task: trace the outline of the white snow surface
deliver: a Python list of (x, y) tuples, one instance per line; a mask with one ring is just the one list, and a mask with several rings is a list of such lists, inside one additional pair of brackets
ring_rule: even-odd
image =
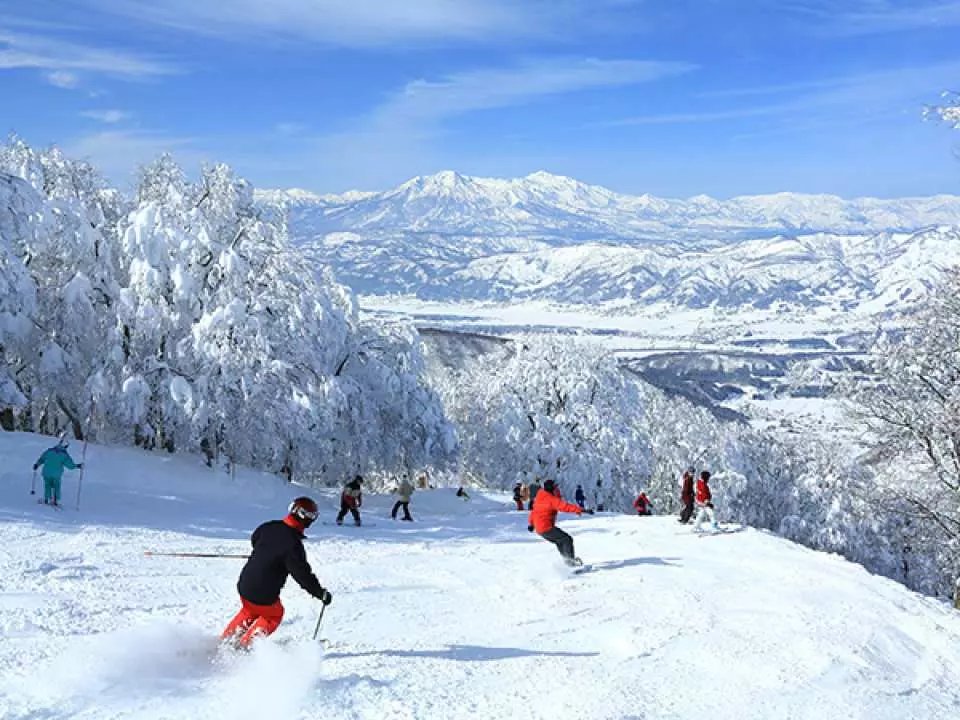
[[(239, 607), (234, 587), (242, 560), (144, 557), (144, 550), (247, 553), (249, 532), (260, 522), (282, 516), (288, 500), (306, 490), (242, 469), (235, 477), (205, 468), (197, 458), (89, 446), (80, 511), (74, 510), (78, 473), (66, 474), (64, 512), (38, 505), (29, 494), (31, 463), (53, 440), (26, 434), (1, 433), (0, 444), (0, 716), (6, 720), (33, 718), (471, 718), (610, 718), (943, 719), (960, 717), (960, 615), (942, 602), (921, 596), (845, 561), (751, 529), (701, 539), (669, 517), (640, 518), (611, 514), (560, 521), (576, 538), (577, 552), (595, 568), (582, 576), (569, 576), (551, 545), (526, 532), (526, 514), (512, 511), (506, 496), (476, 492), (470, 502), (459, 501), (451, 488), (416, 492), (413, 497), (414, 524), (390, 521), (391, 496), (368, 496), (363, 509), (368, 528), (317, 525), (309, 531), (308, 555), (320, 579), (335, 594), (321, 633), (325, 645), (311, 640), (319, 605), (290, 581), (282, 594), (287, 614), (279, 631), (245, 656), (217, 650), (217, 633)], [(335, 514), (336, 492), (312, 490), (328, 523)]]

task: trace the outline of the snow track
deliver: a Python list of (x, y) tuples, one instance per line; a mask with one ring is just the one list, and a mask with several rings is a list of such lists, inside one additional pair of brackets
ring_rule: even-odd
[[(836, 557), (810, 551), (771, 535), (750, 530), (702, 542), (671, 519), (603, 515), (564, 522), (593, 571), (571, 577), (551, 546), (525, 531), (526, 516), (507, 510), (506, 498), (480, 495), (464, 504), (449, 490), (415, 493), (411, 507), (418, 523), (390, 522), (391, 497), (370, 497), (362, 509), (378, 526), (351, 531), (322, 525), (311, 530), (307, 552), (321, 580), (335, 593), (321, 631), (325, 646), (310, 641), (319, 606), (291, 583), (283, 593), (287, 614), (279, 632), (247, 655), (217, 652), (216, 635), (238, 606), (234, 586), (242, 560), (143, 557), (143, 550), (246, 553), (249, 533), (258, 522), (281, 515), (287, 501), (302, 489), (244, 472), (234, 481), (209, 471), (190, 458), (145, 456), (132, 450), (89, 448), (83, 512), (72, 510), (75, 476), (64, 481), (69, 510), (55, 514), (29, 497), (29, 465), (50, 441), (28, 435), (0, 434), (0, 717), (11, 720), (66, 718), (471, 718), (604, 718), (941, 719), (960, 717), (960, 613)], [(319, 493), (323, 513), (335, 514), (335, 495)]]

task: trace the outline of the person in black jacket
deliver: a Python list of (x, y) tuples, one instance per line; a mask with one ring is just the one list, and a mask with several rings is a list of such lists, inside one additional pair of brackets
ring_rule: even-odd
[(280, 599), (280, 592), (289, 574), (307, 592), (327, 605), (333, 600), (330, 592), (323, 588), (309, 565), (303, 544), (304, 531), (314, 522), (318, 513), (318, 506), (310, 497), (299, 497), (292, 502), (285, 519), (266, 522), (258, 527), (251, 536), (253, 550), (240, 575), (237, 585), (242, 607), (224, 630), (221, 637), (225, 641), (234, 641), (237, 647), (247, 649), (255, 638), (272, 634), (280, 625), (284, 612)]

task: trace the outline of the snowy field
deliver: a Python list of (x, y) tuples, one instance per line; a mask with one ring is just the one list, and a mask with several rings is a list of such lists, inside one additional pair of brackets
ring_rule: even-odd
[[(368, 528), (317, 525), (309, 531), (308, 554), (320, 579), (335, 594), (321, 633), (325, 645), (310, 640), (320, 606), (291, 582), (283, 593), (287, 616), (279, 631), (246, 656), (216, 652), (217, 634), (238, 607), (234, 586), (242, 560), (145, 558), (144, 550), (246, 553), (249, 533), (260, 521), (281, 516), (289, 499), (302, 491), (266, 476), (241, 471), (235, 479), (207, 470), (195, 458), (149, 455), (133, 450), (89, 447), (80, 512), (74, 509), (77, 473), (66, 474), (64, 512), (37, 505), (29, 493), (31, 464), (51, 439), (3, 432), (0, 444), (0, 715), (4, 720), (70, 718), (333, 718), (608, 719), (709, 718), (713, 720), (947, 719), (960, 717), (960, 614), (938, 601), (917, 595), (856, 565), (751, 529), (700, 538), (670, 519), (609, 515), (563, 520), (593, 572), (571, 577), (551, 547), (526, 531), (526, 515), (510, 510), (505, 496), (477, 494), (466, 504), (446, 488), (413, 495), (414, 524), (390, 521), (391, 497), (369, 497), (363, 508)], [(333, 520), (335, 494), (318, 492), (325, 522)]]

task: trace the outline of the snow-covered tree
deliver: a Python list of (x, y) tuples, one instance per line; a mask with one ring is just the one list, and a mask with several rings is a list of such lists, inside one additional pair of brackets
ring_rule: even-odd
[(903, 517), (905, 538), (914, 551), (923, 548), (934, 557), (943, 574), (937, 584), (940, 592), (949, 592), (960, 571), (960, 295), (960, 275), (952, 269), (929, 298), (925, 307), (915, 313), (901, 338), (883, 337), (871, 352), (875, 374), (873, 381), (853, 384), (848, 392), (854, 402), (854, 417), (865, 426), (864, 441), (871, 450), (870, 463), (877, 468), (876, 488), (872, 496), (877, 510)]

